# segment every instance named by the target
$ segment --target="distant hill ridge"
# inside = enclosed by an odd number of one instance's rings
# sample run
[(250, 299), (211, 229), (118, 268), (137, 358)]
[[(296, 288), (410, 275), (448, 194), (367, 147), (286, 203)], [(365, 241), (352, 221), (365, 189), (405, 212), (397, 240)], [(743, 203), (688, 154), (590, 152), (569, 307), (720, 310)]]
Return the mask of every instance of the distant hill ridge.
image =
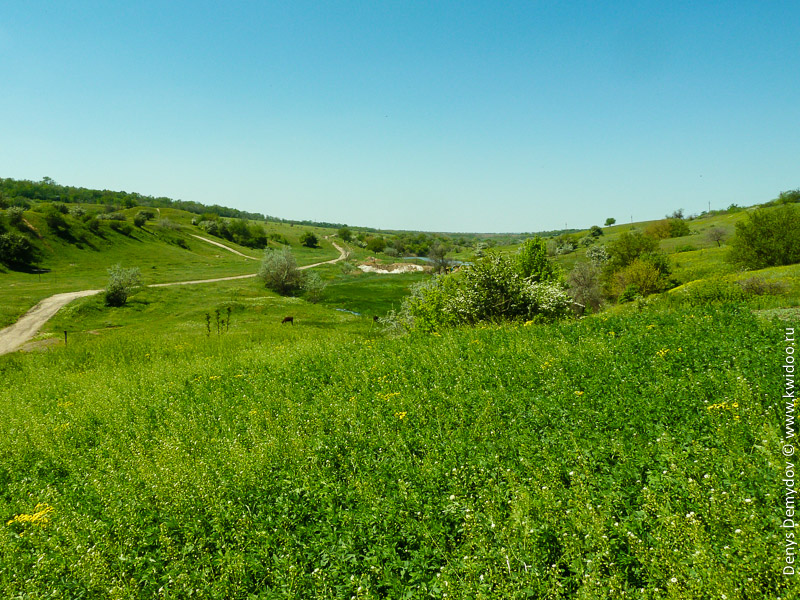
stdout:
[(166, 197), (147, 196), (134, 192), (88, 189), (88, 188), (60, 185), (47, 176), (39, 182), (9, 178), (0, 178), (0, 209), (4, 206), (26, 206), (29, 201), (74, 203), (104, 204), (127, 208), (138, 206), (157, 208), (174, 208), (197, 214), (211, 213), (223, 217), (278, 222), (321, 227), (344, 227), (345, 224), (321, 222), (310, 220), (290, 220), (218, 205), (206, 205), (194, 201), (176, 200)]

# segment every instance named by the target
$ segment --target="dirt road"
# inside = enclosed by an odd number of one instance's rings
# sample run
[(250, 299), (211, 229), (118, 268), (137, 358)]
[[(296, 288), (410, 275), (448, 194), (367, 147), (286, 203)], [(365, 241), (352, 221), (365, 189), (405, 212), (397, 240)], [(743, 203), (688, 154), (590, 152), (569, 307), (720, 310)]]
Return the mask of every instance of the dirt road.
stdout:
[[(84, 290), (57, 294), (49, 297), (41, 301), (12, 325), (0, 331), (0, 355), (15, 351), (36, 335), (40, 328), (65, 305), (75, 299), (100, 293), (105, 290)], [(147, 287), (165, 287), (179, 285), (191, 285), (257, 277), (256, 274), (236, 276), (199, 280), (174, 282), (148, 285)], [(306, 269), (325, 264), (332, 264), (345, 259), (347, 255), (346, 251), (333, 241), (333, 246), (340, 252), (339, 257), (334, 259), (300, 267), (298, 269)], [(249, 259), (256, 260), (222, 244), (199, 236), (193, 236), (202, 240)]]

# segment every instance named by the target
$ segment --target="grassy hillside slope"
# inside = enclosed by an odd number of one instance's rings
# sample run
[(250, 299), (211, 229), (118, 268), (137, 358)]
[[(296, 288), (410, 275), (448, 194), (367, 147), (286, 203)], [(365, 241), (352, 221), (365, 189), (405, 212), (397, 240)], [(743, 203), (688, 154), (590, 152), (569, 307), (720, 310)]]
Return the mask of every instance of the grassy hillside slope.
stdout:
[[(0, 327), (10, 324), (44, 297), (60, 292), (104, 288), (108, 280), (107, 269), (117, 263), (127, 267), (139, 267), (144, 284), (204, 279), (252, 273), (258, 270), (259, 260), (249, 260), (196, 238), (195, 234), (217, 241), (248, 256), (260, 259), (264, 251), (237, 245), (227, 240), (216, 238), (191, 225), (193, 214), (174, 209), (160, 209), (159, 219), (168, 221), (149, 221), (141, 228), (133, 227), (127, 235), (114, 230), (105, 222), (98, 231), (93, 231), (82, 221), (69, 215), (64, 217), (68, 225), (68, 232), (56, 232), (48, 226), (43, 215), (33, 210), (25, 211), (24, 218), (33, 230), (24, 224), (17, 229), (33, 240), (42, 258), (35, 268), (24, 271), (0, 268)], [(334, 258), (339, 254), (325, 237), (333, 232), (322, 228), (296, 227), (286, 224), (271, 224), (267, 226), (269, 232), (280, 234), (290, 243), (298, 264), (309, 264)], [(313, 231), (320, 239), (321, 247), (313, 249), (300, 245), (299, 238), (304, 231)], [(140, 208), (119, 211), (130, 221)], [(100, 209), (89, 205), (80, 205), (87, 211)], [(278, 247), (278, 243), (270, 242), (270, 247)]]

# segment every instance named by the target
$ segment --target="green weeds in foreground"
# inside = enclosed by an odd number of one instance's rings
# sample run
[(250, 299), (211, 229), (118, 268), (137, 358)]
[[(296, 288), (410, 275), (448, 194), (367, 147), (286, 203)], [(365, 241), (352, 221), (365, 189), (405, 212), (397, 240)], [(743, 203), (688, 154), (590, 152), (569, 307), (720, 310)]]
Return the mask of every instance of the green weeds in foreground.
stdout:
[(4, 597), (203, 598), (759, 598), (790, 594), (782, 576), (783, 536), (780, 524), (783, 460), (780, 451), (782, 326), (758, 320), (742, 308), (721, 307), (597, 317), (562, 325), (485, 327), (394, 340), (369, 339), (346, 332), (276, 328), (271, 341), (231, 336), (175, 335), (160, 343), (124, 336), (43, 354), (15, 355), (0, 358), (0, 589)]

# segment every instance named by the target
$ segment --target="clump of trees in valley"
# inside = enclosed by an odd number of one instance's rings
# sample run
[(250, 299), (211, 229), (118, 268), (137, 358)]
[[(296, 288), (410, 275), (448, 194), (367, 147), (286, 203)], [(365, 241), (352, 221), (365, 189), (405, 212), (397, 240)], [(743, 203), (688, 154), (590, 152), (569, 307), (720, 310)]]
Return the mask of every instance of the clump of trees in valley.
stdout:
[(194, 224), (210, 235), (222, 238), (242, 246), (261, 249), (266, 248), (269, 242), (269, 236), (262, 225), (255, 223), (251, 223), (244, 219), (234, 219), (226, 220), (213, 213), (205, 213), (198, 218), (193, 220)]

